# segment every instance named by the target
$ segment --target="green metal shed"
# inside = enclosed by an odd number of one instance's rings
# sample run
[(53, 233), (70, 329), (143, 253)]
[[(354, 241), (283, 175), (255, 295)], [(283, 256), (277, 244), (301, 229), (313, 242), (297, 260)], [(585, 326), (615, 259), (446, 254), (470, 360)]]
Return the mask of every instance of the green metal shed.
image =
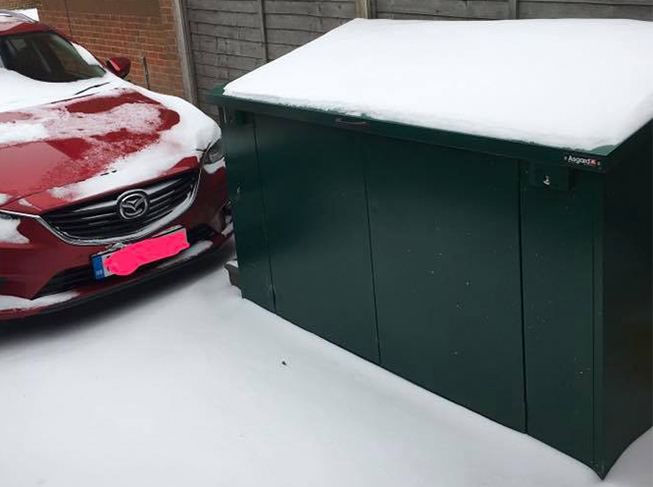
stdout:
[(209, 96), (209, 102), (220, 107), (243, 296), (286, 319), (421, 386), (500, 423), (534, 437), (583, 462), (604, 477), (626, 447), (652, 425), (652, 207), (653, 125), (650, 121), (618, 146), (579, 151), (441, 130), (227, 96), (217, 87)]

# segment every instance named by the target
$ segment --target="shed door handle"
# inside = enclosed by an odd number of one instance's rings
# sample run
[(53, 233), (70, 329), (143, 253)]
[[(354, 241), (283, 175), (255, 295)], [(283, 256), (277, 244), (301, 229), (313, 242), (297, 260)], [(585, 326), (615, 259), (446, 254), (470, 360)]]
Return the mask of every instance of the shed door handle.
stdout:
[(354, 119), (345, 117), (338, 117), (335, 121), (339, 124), (358, 127), (365, 127), (369, 124), (368, 123), (367, 121)]

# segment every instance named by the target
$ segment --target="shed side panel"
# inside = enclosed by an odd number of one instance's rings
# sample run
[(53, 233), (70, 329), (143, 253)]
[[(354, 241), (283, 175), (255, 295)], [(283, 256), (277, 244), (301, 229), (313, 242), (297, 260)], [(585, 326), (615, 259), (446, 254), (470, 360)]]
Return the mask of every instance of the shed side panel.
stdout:
[(604, 260), (604, 327), (604, 400), (603, 405), (605, 445), (598, 445), (603, 450), (602, 467), (606, 473), (628, 445), (652, 425), (653, 404), (652, 393), (653, 306), (652, 223), (652, 173), (653, 153), (651, 130), (642, 139), (638, 150), (606, 176)]
[(269, 310), (274, 312), (274, 306), (267, 237), (265, 230), (265, 213), (263, 204), (253, 115), (232, 111), (227, 117), (228, 121), (222, 123), (227, 157), (227, 173), (229, 184), (229, 193), (233, 211), (235, 232), (239, 236), (236, 240), (242, 293), (244, 297)]

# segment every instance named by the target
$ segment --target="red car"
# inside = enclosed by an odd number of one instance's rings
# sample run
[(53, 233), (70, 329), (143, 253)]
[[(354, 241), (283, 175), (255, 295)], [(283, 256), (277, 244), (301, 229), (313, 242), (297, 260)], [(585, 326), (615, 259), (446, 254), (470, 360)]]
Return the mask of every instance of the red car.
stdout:
[(190, 104), (178, 98), (153, 93), (123, 80), (131, 68), (128, 59), (114, 58), (103, 65), (87, 51), (53, 29), (15, 13), (0, 10), (0, 320), (25, 316), (70, 305), (157, 275), (221, 245), (231, 234), (224, 163), (218, 124)]

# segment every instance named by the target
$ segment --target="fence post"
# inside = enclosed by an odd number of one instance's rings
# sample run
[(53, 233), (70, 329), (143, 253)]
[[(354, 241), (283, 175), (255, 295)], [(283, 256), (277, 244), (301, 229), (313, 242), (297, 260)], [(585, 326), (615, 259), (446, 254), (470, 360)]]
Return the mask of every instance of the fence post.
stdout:
[(258, 0), (259, 22), (259, 26), (261, 33), (261, 38), (263, 50), (263, 60), (266, 64), (269, 60), (266, 23), (265, 14), (264, 0)]
[(195, 105), (199, 105), (199, 98), (196, 83), (195, 73), (189, 28), (189, 24), (187, 16), (187, 6), (185, 0), (173, 0), (172, 5), (172, 10), (176, 33), (178, 50), (180, 58), (183, 90), (185, 99)]
[(365, 18), (367, 19), (372, 18), (371, 0), (355, 0), (356, 10), (356, 18)]
[(519, 0), (509, 0), (509, 19), (517, 19), (519, 16), (518, 8), (518, 4)]

